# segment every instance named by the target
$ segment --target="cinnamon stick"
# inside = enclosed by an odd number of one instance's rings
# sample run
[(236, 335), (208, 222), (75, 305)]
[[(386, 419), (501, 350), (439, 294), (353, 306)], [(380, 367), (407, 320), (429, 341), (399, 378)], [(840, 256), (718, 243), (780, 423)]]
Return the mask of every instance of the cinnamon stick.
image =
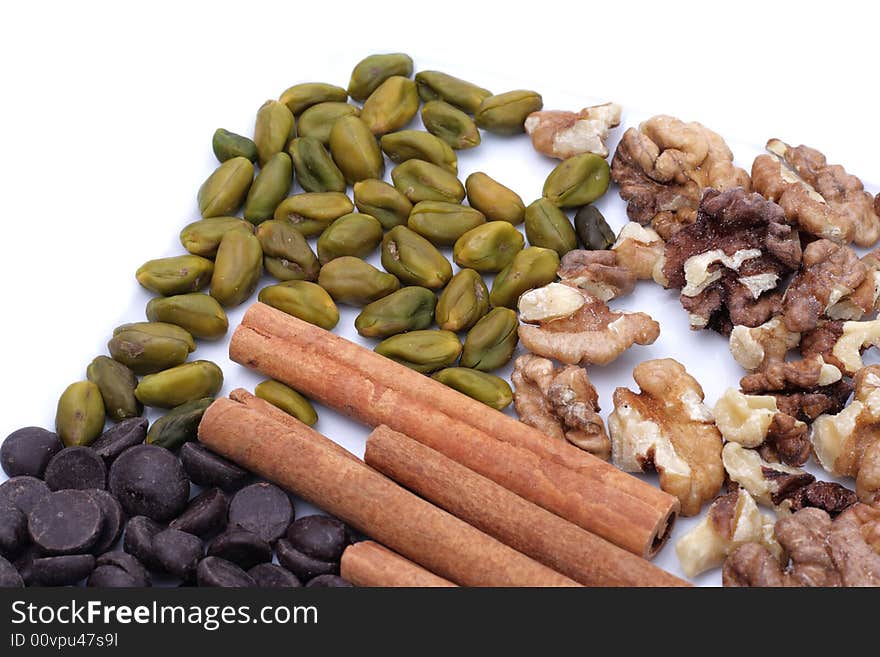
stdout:
[(409, 560), (373, 541), (360, 541), (347, 547), (342, 556), (340, 568), (342, 577), (357, 586), (366, 587), (456, 587), (453, 583), (432, 573)]
[(366, 442), (365, 462), (398, 483), (499, 540), (587, 586), (688, 586), (683, 580), (549, 512), (435, 451), (388, 427), (380, 426), (371, 433)]
[(231, 359), (286, 383), (314, 399), (370, 426), (388, 425), (542, 507), (640, 556), (651, 556), (665, 543), (678, 509), (678, 499), (563, 441), (555, 441), (538, 431), (410, 369), (347, 340), (258, 302), (248, 310), (230, 342)]
[[(212, 450), (315, 504), (427, 569), (460, 585), (477, 586), (579, 586), (575, 582), (509, 547), (401, 487), (351, 455), (341, 454), (339, 446), (306, 425), (293, 420), (283, 423), (249, 405), (230, 399), (218, 399), (207, 409), (199, 426), (199, 440)], [(247, 399), (246, 391), (235, 391), (236, 399)]]

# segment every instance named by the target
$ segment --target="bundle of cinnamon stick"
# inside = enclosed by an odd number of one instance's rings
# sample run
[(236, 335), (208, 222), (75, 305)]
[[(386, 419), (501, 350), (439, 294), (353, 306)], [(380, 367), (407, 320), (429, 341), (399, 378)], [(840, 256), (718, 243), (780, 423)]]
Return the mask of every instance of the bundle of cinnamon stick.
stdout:
[(386, 425), (538, 506), (637, 555), (650, 558), (662, 546), (668, 536), (679, 507), (677, 499), (564, 441), (552, 440), (539, 431), (366, 348), (258, 302), (248, 310), (230, 343), (231, 359), (289, 385), (321, 403), (370, 426)]
[(249, 309), (230, 344), (231, 359), (297, 388), (314, 399), (376, 429), (369, 435), (364, 461), (282, 411), (240, 389), (209, 407), (199, 428), (199, 438), (205, 445), (327, 510), (384, 545), (353, 546), (347, 559), (349, 576), (366, 585), (405, 586), (440, 585), (525, 586), (679, 586), (687, 584), (646, 561), (665, 542), (679, 506), (675, 498), (566, 443), (552, 440), (534, 429), (365, 348), (258, 302)]
[(685, 583), (643, 559), (612, 544), (535, 505), (482, 476), (402, 434), (380, 425), (367, 439), (367, 464), (318, 432), (242, 389), (208, 407), (199, 428), (199, 439), (204, 445), (330, 512), (386, 547), (356, 544), (343, 556), (343, 570), (354, 583), (377, 586), (578, 586), (679, 586)]

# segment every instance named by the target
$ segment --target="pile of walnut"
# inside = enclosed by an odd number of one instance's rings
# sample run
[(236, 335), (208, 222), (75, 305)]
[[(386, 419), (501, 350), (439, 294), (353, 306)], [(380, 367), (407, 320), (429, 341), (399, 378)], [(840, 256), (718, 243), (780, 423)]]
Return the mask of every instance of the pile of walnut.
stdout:
[[(626, 131), (614, 155), (611, 170), (630, 219), (609, 251), (571, 251), (561, 260), (558, 282), (526, 293), (519, 299), (521, 343), (532, 353), (517, 359), (513, 375), (516, 410), (523, 421), (631, 471), (657, 471), (661, 488), (680, 499), (682, 515), (694, 516), (710, 501), (708, 515), (675, 545), (685, 573), (690, 576), (722, 566), (725, 586), (880, 585), (880, 365), (864, 366), (861, 355), (869, 346), (880, 346), (880, 319), (872, 319), (880, 305), (880, 249), (861, 258), (847, 245), (872, 246), (880, 239), (880, 193), (873, 199), (857, 179), (813, 149), (771, 139), (749, 174), (733, 165), (733, 155), (720, 136), (701, 125), (659, 115)], [(692, 329), (711, 329), (728, 336), (731, 354), (748, 373), (710, 409), (704, 404), (702, 388), (677, 360), (661, 359), (641, 362), (632, 373), (640, 392), (617, 388), (606, 430), (599, 413), (598, 396), (583, 367), (608, 364), (633, 345), (654, 343), (660, 326), (646, 314), (612, 310), (606, 303), (629, 293), (641, 278), (678, 290)], [(605, 155), (606, 131), (619, 123), (619, 107), (607, 104), (575, 113), (545, 112), (533, 114), (526, 126), (538, 151), (560, 159), (585, 150)], [(819, 481), (801, 468), (812, 455), (832, 475), (855, 479), (855, 492), (835, 483)], [(760, 511), (759, 505), (774, 510), (777, 519)]]

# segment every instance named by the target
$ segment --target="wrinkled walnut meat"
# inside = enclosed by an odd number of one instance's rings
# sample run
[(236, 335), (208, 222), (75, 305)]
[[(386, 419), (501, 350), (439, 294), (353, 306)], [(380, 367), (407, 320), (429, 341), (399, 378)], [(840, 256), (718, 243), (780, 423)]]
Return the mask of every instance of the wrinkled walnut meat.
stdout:
[(818, 508), (826, 512), (833, 518), (859, 501), (856, 493), (836, 482), (816, 481), (795, 490), (787, 496), (785, 502), (793, 512), (804, 508)]
[(829, 306), (825, 313), (830, 318), (836, 320), (858, 320), (877, 311), (880, 298), (880, 250), (875, 250), (862, 257), (860, 262), (865, 267), (866, 275), (863, 281), (852, 293)]
[(699, 123), (685, 123), (673, 117), (660, 115), (643, 122), (638, 128), (630, 128), (624, 134), (613, 158), (611, 171), (612, 179), (620, 185), (620, 195), (627, 204), (627, 213), (630, 219), (644, 225), (650, 224), (663, 239), (668, 239), (681, 228), (695, 221), (703, 190), (710, 187), (722, 190), (738, 187), (750, 188), (749, 175), (743, 170), (734, 166), (732, 153), (722, 138)]
[(703, 503), (713, 500), (723, 483), (724, 473), (721, 461), (721, 436), (713, 421), (712, 414), (703, 402), (703, 390), (697, 381), (689, 375), (681, 364), (671, 358), (644, 361), (634, 369), (633, 376), (641, 391), (639, 395), (626, 388), (617, 388), (613, 394), (614, 410), (607, 420), (612, 443), (613, 464), (628, 472), (656, 470), (659, 474), (660, 488), (681, 500), (681, 514), (688, 516), (697, 515)]
[(737, 443), (729, 442), (722, 449), (722, 459), (728, 478), (748, 490), (758, 503), (775, 508), (779, 515), (809, 507), (819, 508), (834, 517), (858, 501), (856, 493), (837, 483), (818, 481), (810, 474), (799, 468), (764, 460), (758, 451), (744, 448)]
[(812, 442), (818, 460), (825, 469), (834, 475), (854, 477), (856, 481), (856, 492), (860, 500), (867, 502), (880, 500), (880, 365), (871, 365), (860, 370), (854, 378), (854, 400), (844, 409), (835, 415), (822, 415), (813, 423)]
[(740, 485), (752, 495), (757, 502), (769, 507), (790, 506), (786, 501), (789, 497), (815, 481), (814, 477), (802, 469), (778, 463), (772, 463), (764, 460), (756, 450), (748, 449), (735, 442), (727, 442), (722, 451), (722, 459), (725, 470), (730, 480)]
[(530, 135), (535, 150), (547, 156), (563, 160), (585, 152), (594, 153), (604, 158), (608, 156), (609, 151), (605, 143), (610, 129), (619, 126), (621, 117), (621, 106), (615, 103), (606, 103), (585, 108), (576, 113), (558, 110), (549, 110), (533, 112), (526, 119), (524, 125), (525, 131)]
[(521, 421), (539, 430), (554, 439), (565, 440), (603, 459), (609, 459), (611, 451), (611, 443), (606, 433), (604, 424), (599, 414), (598, 396), (584, 369), (573, 365), (556, 368), (550, 360), (531, 355), (517, 357), (511, 379), (515, 387), (514, 402), (517, 413)]
[(744, 544), (735, 549), (725, 561), (722, 576), (724, 586), (754, 587), (809, 586), (880, 586), (880, 504), (871, 505), (859, 503), (850, 507), (833, 521), (827, 512), (814, 508), (807, 508), (777, 520), (774, 530), (775, 536), (785, 552), (790, 555), (790, 562), (783, 563), (763, 545), (753, 542)]
[(759, 445), (762, 456), (771, 461), (779, 460), (790, 465), (802, 465), (809, 457), (811, 449), (806, 426), (823, 413), (840, 410), (845, 403), (852, 389), (836, 367), (826, 364), (821, 357), (789, 362), (772, 361), (763, 370), (743, 377), (740, 383), (742, 391), (748, 396), (765, 394), (774, 398), (776, 410), (768, 427), (765, 441)]
[(750, 194), (740, 187), (722, 192), (712, 189), (706, 190), (699, 207), (699, 215), (696, 222), (680, 230), (666, 242), (662, 273), (666, 286), (681, 289), (680, 302), (689, 313), (691, 328), (696, 329), (709, 327), (728, 335), (734, 325), (757, 327), (770, 319), (781, 308), (782, 300), (779, 284), (784, 276), (798, 267), (802, 253), (797, 231), (788, 224), (780, 208), (757, 194)]
[(768, 154), (757, 157), (752, 168), (752, 178), (755, 190), (770, 200), (779, 203), (787, 217), (807, 233), (844, 244), (853, 241), (861, 247), (873, 245), (880, 237), (880, 217), (872, 203), (871, 195), (866, 192), (860, 180), (838, 165), (828, 165), (825, 156), (817, 150), (804, 146), (792, 147), (777, 139), (771, 139), (767, 144)]
[(718, 401), (713, 410), (716, 424), (725, 440), (751, 448), (764, 445), (787, 464), (797, 466), (806, 462), (810, 454), (810, 446), (807, 424), (779, 412), (776, 398), (768, 395), (746, 395), (730, 387)]
[(822, 321), (817, 328), (803, 335), (800, 346), (801, 354), (806, 358), (818, 356), (850, 376), (863, 367), (862, 354), (868, 347), (880, 345), (880, 319), (870, 321)]
[[(613, 311), (602, 301), (596, 297), (565, 285), (551, 284), (524, 294), (519, 300), (520, 320), (537, 323), (537, 325), (521, 324), (518, 330), (520, 341), (532, 353), (573, 365), (608, 364), (634, 344), (645, 345), (651, 344), (659, 337), (660, 325), (646, 314)], [(572, 291), (582, 294), (582, 305), (572, 304)]]
[(609, 250), (575, 250), (569, 252), (563, 257), (557, 273), (562, 283), (583, 290), (604, 302), (630, 293), (634, 288), (636, 279), (632, 272), (618, 262), (617, 253)]
[(826, 363), (821, 355), (796, 361), (779, 361), (768, 364), (763, 370), (749, 374), (742, 378), (740, 383), (743, 390), (749, 393), (798, 389), (804, 390), (831, 385), (841, 380), (842, 376), (840, 369), (833, 365)]
[(620, 231), (616, 240), (610, 249), (616, 254), (618, 264), (628, 270), (639, 280), (650, 280), (654, 278), (664, 253), (665, 247), (663, 240), (653, 229), (645, 227), (635, 222), (628, 222)]
[(795, 276), (787, 288), (783, 305), (783, 315), (786, 328), (793, 332), (807, 332), (817, 327), (820, 317), (825, 315), (837, 303), (849, 298), (864, 282), (868, 273), (867, 267), (859, 259), (856, 253), (849, 247), (837, 244), (827, 239), (821, 239), (811, 243), (804, 249), (800, 271)]
[(729, 340), (729, 348), (735, 360), (745, 369), (751, 371), (761, 370), (773, 363), (784, 361), (788, 352), (799, 345), (800, 339), (800, 334), (789, 331), (780, 317), (775, 317), (756, 327), (749, 327), (741, 325), (734, 326), (731, 332)]
[(781, 558), (782, 550), (775, 538), (773, 532), (774, 520), (760, 512), (754, 500), (747, 490), (737, 489), (716, 499), (709, 508), (705, 517), (676, 543), (675, 548), (684, 573), (689, 577), (693, 577), (707, 570), (721, 566), (726, 558), (737, 546), (749, 542), (754, 542), (765, 547), (771, 553)]

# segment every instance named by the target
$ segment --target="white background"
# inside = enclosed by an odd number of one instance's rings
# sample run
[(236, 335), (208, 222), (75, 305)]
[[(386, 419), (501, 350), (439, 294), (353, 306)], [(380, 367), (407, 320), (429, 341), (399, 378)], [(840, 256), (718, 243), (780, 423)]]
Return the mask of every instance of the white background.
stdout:
[[(324, 81), (345, 86), (353, 64), (369, 53), (403, 51), (415, 58), (416, 70), (435, 68), (472, 80), (497, 92), (524, 87), (542, 92), (546, 108), (576, 109), (589, 103), (613, 100), (623, 105), (625, 126), (658, 112), (700, 121), (724, 135), (745, 169), (768, 137), (815, 146), (865, 180), (872, 192), (880, 178), (877, 126), (877, 9), (869, 3), (782, 3), (578, 2), (480, 3), (474, 2), (336, 2), (153, 2), (140, 8), (126, 3), (6, 3), (0, 18), (2, 186), (5, 200), (0, 267), (3, 304), (0, 340), (4, 363), (0, 383), (0, 437), (23, 425), (53, 426), (56, 400), (68, 383), (84, 378), (87, 362), (102, 352), (114, 325), (142, 319), (148, 295), (135, 284), (134, 271), (146, 259), (182, 253), (176, 233), (198, 217), (195, 191), (216, 164), (209, 144), (215, 127), (250, 134), (259, 104), (297, 82)], [(662, 337), (650, 348), (636, 347), (611, 367), (590, 369), (606, 416), (614, 385), (631, 385), (631, 368), (646, 357), (675, 356), (703, 385), (710, 404), (742, 375), (717, 334), (690, 332), (675, 296), (647, 283), (615, 305), (649, 312), (662, 323)], [(537, 197), (552, 162), (533, 153), (527, 137), (505, 139), (484, 135), (484, 147), (459, 154), (461, 178), (481, 168), (518, 191), (527, 203)], [(321, 408), (319, 429), (360, 454), (366, 430)], [(224, 343), (200, 347), (195, 356), (216, 360), (228, 375), (224, 391), (261, 380), (226, 359)], [(615, 230), (625, 222), (624, 208), (613, 187), (600, 206)], [(657, 558), (660, 565), (679, 573), (671, 545)], [(344, 311), (339, 331), (353, 337), (354, 310)], [(717, 572), (698, 579), (703, 584), (719, 583)], [(229, 319), (234, 327), (242, 313), (232, 312)]]

